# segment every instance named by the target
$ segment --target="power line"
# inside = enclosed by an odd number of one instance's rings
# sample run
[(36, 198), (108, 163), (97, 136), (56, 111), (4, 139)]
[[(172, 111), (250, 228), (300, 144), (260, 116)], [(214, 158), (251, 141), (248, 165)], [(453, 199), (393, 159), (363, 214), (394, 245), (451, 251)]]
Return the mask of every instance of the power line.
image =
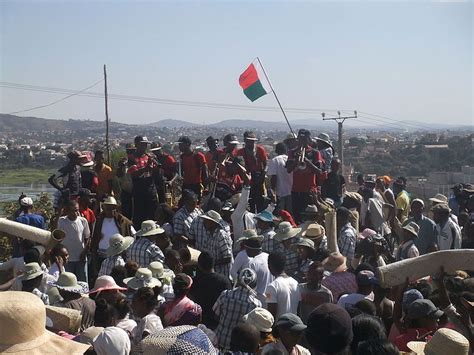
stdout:
[(67, 99), (73, 96), (79, 95), (81, 93), (97, 85), (103, 81), (103, 78), (95, 83), (81, 90), (62, 98), (45, 105), (38, 106), (27, 109), (17, 111), (9, 113), (10, 115), (20, 113), (26, 112), (34, 110), (51, 106)]
[[(253, 106), (219, 103), (183, 100), (177, 100), (139, 96), (116, 94), (109, 94), (109, 99), (113, 100), (163, 104), (167, 105), (208, 108), (247, 111), (276, 112), (280, 111), (277, 107), (267, 106)], [(85, 92), (87, 88), (80, 91), (52, 87), (31, 85), (8, 82), (0, 82), (0, 87), (14, 89), (51, 93), (70, 94), (57, 102), (61, 101), (75, 95), (79, 96), (97, 98), (104, 98), (104, 94), (95, 92)], [(357, 120), (361, 121), (361, 117), (374, 122), (365, 122), (376, 126), (391, 125), (400, 128), (401, 125), (411, 128), (426, 129), (426, 127), (416, 124), (398, 120), (382, 115), (359, 111), (359, 116)], [(308, 114), (319, 114), (324, 111), (333, 112), (337, 111), (333, 109), (311, 108), (287, 107), (285, 110), (289, 112), (307, 115)], [(30, 111), (35, 109), (49, 106), (55, 103), (50, 104), (29, 109), (13, 112), (16, 113)], [(350, 110), (339, 110), (342, 112), (353, 112)], [(380, 124), (373, 123), (378, 121)]]

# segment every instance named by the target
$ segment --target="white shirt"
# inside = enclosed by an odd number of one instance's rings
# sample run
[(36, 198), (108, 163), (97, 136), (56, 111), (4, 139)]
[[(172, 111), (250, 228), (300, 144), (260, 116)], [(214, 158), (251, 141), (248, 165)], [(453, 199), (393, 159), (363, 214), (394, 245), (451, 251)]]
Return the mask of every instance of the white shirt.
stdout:
[(266, 292), (266, 303), (277, 303), (277, 314), (275, 318), (276, 320), (282, 315), (286, 313), (290, 313), (297, 314), (298, 305), (301, 299), (301, 296), (297, 281), (293, 278), (289, 276), (279, 276), (272, 282), (267, 286)]
[(139, 343), (142, 339), (143, 333), (146, 332), (150, 334), (163, 329), (163, 325), (159, 316), (152, 312), (141, 319), (136, 328), (135, 335), (134, 343)]
[(98, 249), (99, 248), (101, 250), (105, 250), (109, 247), (110, 241), (111, 236), (115, 234), (120, 234), (120, 232), (115, 222), (114, 218), (104, 218), (102, 223), (102, 227), (101, 231), (102, 237), (100, 240)]
[(248, 261), (247, 267), (255, 271), (257, 275), (257, 281), (256, 290), (258, 299), (262, 302), (262, 307), (265, 308), (266, 306), (266, 299), (265, 292), (268, 285), (274, 281), (274, 279), (268, 268), (268, 258), (269, 254), (262, 252), (261, 253)]
[(79, 257), (83, 250), (85, 245), (84, 242), (90, 237), (90, 233), (89, 226), (87, 220), (83, 217), (79, 216), (73, 221), (69, 220), (67, 216), (61, 216), (58, 221), (58, 229), (63, 230), (66, 236), (62, 243), (64, 244), (69, 252), (69, 262), (75, 262), (79, 261)]
[(60, 271), (58, 265), (56, 262), (52, 264), (49, 270), (49, 274), (54, 277), (55, 280), (57, 281), (59, 277), (62, 272), (66, 272), (65, 271), (64, 265)]
[[(247, 210), (248, 203), (250, 191), (250, 187), (244, 187), (241, 193), (241, 197), (234, 211), (231, 216), (232, 223), (234, 235), (234, 241), (241, 237), (244, 230), (249, 229), (256, 229), (256, 224), (254, 218), (255, 214), (248, 211)], [(236, 243), (234, 243), (233, 251), (237, 252), (240, 246)]]
[(241, 270), (246, 267), (246, 266), (251, 259), (248, 255), (246, 251), (247, 250), (241, 250), (236, 256), (233, 264), (230, 271), (230, 274), (233, 280), (237, 280), (237, 276), (240, 270)]
[(342, 307), (347, 309), (348, 307), (353, 306), (363, 299), (367, 299), (371, 301), (375, 300), (374, 299), (374, 295), (372, 291), (369, 295), (365, 295), (358, 293), (346, 294), (341, 296), (338, 301), (337, 304)]
[(278, 197), (282, 197), (291, 195), (291, 191), (293, 183), (293, 173), (288, 173), (285, 166), (287, 162), (288, 156), (284, 154), (283, 155), (279, 155), (273, 158), (268, 162), (267, 176), (276, 176), (276, 194)]

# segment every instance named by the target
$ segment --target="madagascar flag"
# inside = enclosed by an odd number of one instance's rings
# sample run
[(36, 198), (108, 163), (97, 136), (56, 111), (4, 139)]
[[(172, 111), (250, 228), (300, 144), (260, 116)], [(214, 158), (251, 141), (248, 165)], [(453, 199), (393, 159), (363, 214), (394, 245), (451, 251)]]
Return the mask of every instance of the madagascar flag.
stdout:
[(253, 62), (248, 67), (239, 77), (239, 83), (242, 88), (244, 93), (250, 101), (254, 101), (270, 92), (271, 90), (266, 80), (265, 80), (263, 71), (261, 67), (257, 62), (255, 66)]

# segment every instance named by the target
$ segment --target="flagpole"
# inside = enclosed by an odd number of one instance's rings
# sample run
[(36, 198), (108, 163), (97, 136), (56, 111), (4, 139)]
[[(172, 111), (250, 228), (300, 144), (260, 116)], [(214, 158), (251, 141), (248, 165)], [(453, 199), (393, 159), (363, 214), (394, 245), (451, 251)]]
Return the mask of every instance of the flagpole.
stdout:
[(257, 59), (260, 65), (268, 83), (280, 108), (283, 115), (290, 129), (291, 133), (295, 134), (291, 126), (284, 110), (274, 89), (272, 86), (268, 76), (264, 68), (262, 63), (259, 58), (260, 57), (255, 58)]
[(107, 79), (106, 67), (105, 63), (103, 67), (104, 77), (104, 88), (105, 108), (106, 128), (106, 150), (107, 164), (111, 164), (110, 156), (109, 135), (109, 126), (108, 105), (108, 100)]

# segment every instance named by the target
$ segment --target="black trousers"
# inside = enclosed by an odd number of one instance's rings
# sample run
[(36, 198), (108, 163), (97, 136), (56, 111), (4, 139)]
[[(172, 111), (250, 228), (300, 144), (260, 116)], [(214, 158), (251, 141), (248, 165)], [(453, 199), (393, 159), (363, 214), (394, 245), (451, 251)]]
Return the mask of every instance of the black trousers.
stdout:
[(121, 204), (121, 213), (130, 220), (132, 217), (133, 209), (132, 194), (128, 192), (124, 191), (122, 191), (120, 196)]
[(156, 191), (145, 194), (143, 193), (134, 193), (133, 196), (133, 219), (132, 219), (135, 229), (138, 230), (141, 228), (141, 223), (145, 220), (155, 220), (155, 213), (158, 206), (159, 205)]
[(295, 220), (296, 223), (299, 224), (302, 222), (301, 214), (311, 202), (311, 193), (309, 192), (292, 192), (291, 194), (292, 198), (292, 202), (293, 216)]

